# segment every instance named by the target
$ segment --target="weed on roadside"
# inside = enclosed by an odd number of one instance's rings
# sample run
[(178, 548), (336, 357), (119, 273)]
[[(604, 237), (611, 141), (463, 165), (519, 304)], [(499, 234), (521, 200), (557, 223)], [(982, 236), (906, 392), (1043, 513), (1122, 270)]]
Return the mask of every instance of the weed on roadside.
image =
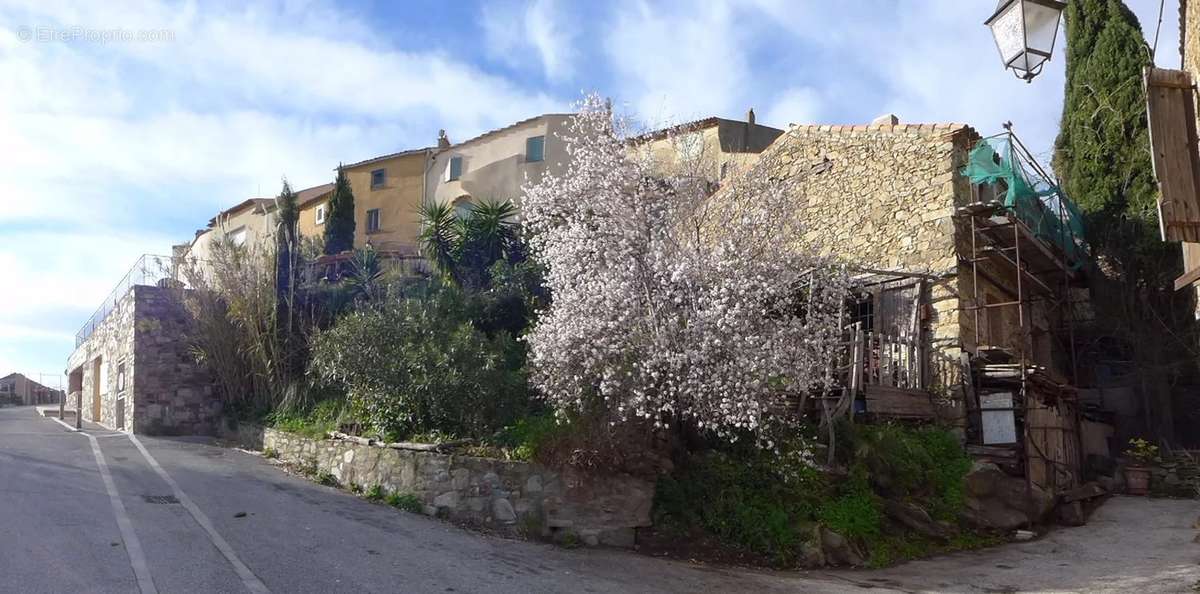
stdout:
[(408, 493), (392, 493), (386, 497), (387, 504), (400, 510), (415, 513), (420, 513), (423, 509), (423, 505), (419, 498), (412, 494)]

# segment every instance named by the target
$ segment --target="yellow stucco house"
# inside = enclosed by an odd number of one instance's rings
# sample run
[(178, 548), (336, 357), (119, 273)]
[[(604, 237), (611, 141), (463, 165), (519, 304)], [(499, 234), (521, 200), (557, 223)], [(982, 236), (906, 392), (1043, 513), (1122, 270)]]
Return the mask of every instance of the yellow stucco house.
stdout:
[(355, 209), (355, 248), (365, 247), (368, 243), (380, 252), (406, 256), (418, 254), (417, 239), (421, 231), (419, 210), (425, 190), (426, 173), (434, 148), (420, 148), (381, 156), (342, 166), (353, 190)]
[(301, 238), (322, 238), (324, 221), (328, 211), (328, 202), (335, 184), (329, 183), (305, 189), (297, 192), (297, 201), (299, 213), (298, 224), (298, 231)]

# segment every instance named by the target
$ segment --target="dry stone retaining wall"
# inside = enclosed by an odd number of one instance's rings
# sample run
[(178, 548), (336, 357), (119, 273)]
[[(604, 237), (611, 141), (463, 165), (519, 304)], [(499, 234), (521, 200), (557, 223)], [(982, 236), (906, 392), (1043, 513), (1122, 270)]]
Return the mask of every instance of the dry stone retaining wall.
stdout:
[(558, 470), (531, 463), (399, 449), (339, 440), (317, 440), (273, 429), (241, 425), (235, 438), (246, 447), (275, 451), (280, 460), (335, 476), (342, 485), (356, 485), (368, 489), (377, 484), (390, 493), (413, 494), (423, 503), (425, 513), (467, 523), (558, 538), (573, 535), (585, 544), (630, 547), (634, 544), (636, 528), (649, 526), (654, 483), (627, 475), (592, 476), (570, 468)]

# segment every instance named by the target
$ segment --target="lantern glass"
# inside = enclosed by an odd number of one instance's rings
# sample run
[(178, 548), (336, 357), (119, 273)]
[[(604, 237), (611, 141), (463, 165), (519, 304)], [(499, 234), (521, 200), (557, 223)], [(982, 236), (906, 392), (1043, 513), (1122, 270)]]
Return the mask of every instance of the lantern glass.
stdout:
[(1026, 43), (1028, 49), (1044, 54), (1048, 57), (1052, 52), (1058, 28), (1062, 8), (1030, 1), (1022, 1), (1024, 18)]
[(1018, 76), (1029, 80), (1039, 72), (1042, 66), (1051, 56), (1062, 12), (1066, 4), (1057, 0), (999, 0), (996, 12), (985, 23), (991, 30), (1005, 66), (1013, 69)]
[(1011, 2), (995, 17), (988, 22), (994, 36), (1003, 61), (1007, 66), (1015, 60), (1025, 51), (1025, 43), (1022, 12), (1022, 2), (1018, 1)]

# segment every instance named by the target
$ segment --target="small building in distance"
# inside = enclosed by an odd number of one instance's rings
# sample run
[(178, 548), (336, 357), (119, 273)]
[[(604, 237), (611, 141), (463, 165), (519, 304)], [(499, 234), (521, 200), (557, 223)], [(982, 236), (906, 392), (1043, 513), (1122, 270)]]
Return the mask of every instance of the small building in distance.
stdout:
[(12, 373), (0, 379), (0, 404), (34, 405), (59, 403), (62, 399), (63, 391), (45, 386), (38, 382), (32, 380), (20, 373)]

